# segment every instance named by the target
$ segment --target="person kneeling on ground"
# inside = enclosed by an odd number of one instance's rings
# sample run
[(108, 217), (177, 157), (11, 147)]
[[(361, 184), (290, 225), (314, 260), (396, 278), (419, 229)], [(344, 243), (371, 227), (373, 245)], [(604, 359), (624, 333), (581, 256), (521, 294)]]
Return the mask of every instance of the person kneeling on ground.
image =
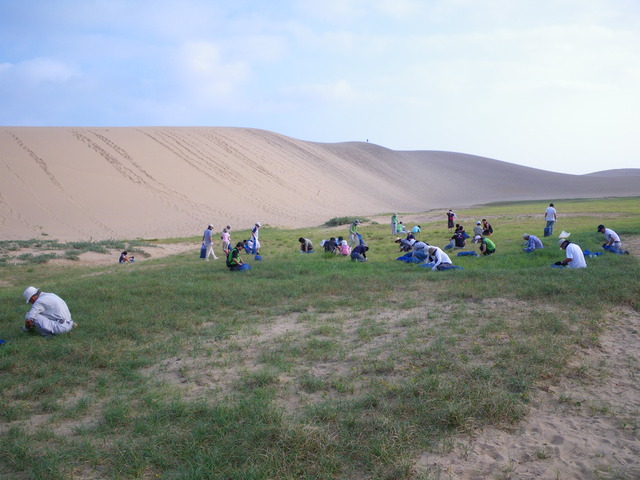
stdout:
[(480, 241), (480, 251), (481, 255), (485, 255), (487, 256), (492, 254), (495, 253), (496, 247), (493, 241), (485, 236), (483, 236)]
[(352, 249), (351, 254), (351, 260), (353, 261), (357, 261), (362, 262), (366, 261), (366, 253), (369, 249), (369, 247), (365, 245), (358, 245)]
[(429, 256), (426, 263), (433, 263), (432, 271), (441, 270), (452, 266), (452, 262), (448, 256), (444, 251), (439, 248), (431, 245), (428, 249)]
[(300, 249), (300, 253), (313, 253), (313, 244), (310, 240), (306, 238), (301, 237), (297, 240), (301, 243)]
[(607, 228), (602, 224), (597, 227), (597, 231), (605, 235), (606, 242), (603, 246), (603, 249), (611, 251), (615, 253), (622, 254), (629, 254), (629, 252), (622, 250), (621, 240), (618, 234), (610, 228)]
[(71, 314), (65, 301), (55, 294), (44, 292), (30, 285), (23, 293), (23, 297), (27, 304), (32, 303), (31, 309), (26, 313), (24, 331), (36, 331), (44, 336), (50, 336), (68, 332), (76, 325), (71, 318)]
[(584, 255), (581, 249), (578, 245), (571, 242), (565, 238), (561, 238), (558, 242), (561, 249), (565, 250), (565, 259), (557, 262), (553, 265), (562, 266), (567, 266), (570, 268), (586, 268), (587, 266)]
[(523, 234), (523, 240), (526, 242), (526, 246), (522, 250), (526, 252), (531, 252), (536, 249), (544, 249), (543, 245), (541, 241), (537, 236), (528, 234)]
[(238, 242), (235, 247), (231, 250), (227, 256), (226, 263), (227, 267), (232, 271), (241, 271), (251, 269), (251, 266), (243, 262), (240, 256), (240, 252), (246, 245), (242, 242)]
[(326, 253), (330, 253), (335, 254), (337, 253), (338, 244), (336, 241), (335, 237), (331, 237), (327, 242), (326, 240), (323, 246)]

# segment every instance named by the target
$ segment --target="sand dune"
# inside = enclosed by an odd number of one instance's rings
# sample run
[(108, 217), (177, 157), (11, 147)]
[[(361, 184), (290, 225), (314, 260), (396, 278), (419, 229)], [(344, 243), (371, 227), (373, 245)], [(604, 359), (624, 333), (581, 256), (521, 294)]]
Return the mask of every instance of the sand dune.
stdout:
[(497, 201), (640, 195), (640, 169), (625, 171), (624, 175), (606, 173), (576, 176), (543, 171), (486, 158), (457, 153), (430, 151), (394, 151), (369, 143), (322, 144), (298, 140), (267, 131), (237, 128), (120, 127), (116, 128), (4, 127), (0, 129), (0, 239), (27, 239), (45, 235), (62, 240), (125, 238), (162, 238), (198, 235), (209, 222), (219, 228), (230, 223), (237, 229), (250, 227), (256, 220), (272, 226), (290, 227), (318, 225), (332, 217), (351, 215), (372, 215), (394, 211), (408, 213)]

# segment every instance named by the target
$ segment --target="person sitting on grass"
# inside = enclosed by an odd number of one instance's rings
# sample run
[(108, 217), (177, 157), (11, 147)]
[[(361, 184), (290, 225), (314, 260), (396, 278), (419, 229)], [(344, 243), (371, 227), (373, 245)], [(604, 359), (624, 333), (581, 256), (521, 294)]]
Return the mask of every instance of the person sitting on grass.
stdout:
[(426, 263), (433, 263), (431, 271), (442, 270), (453, 265), (448, 255), (444, 251), (437, 247), (433, 246), (429, 246), (428, 251), (429, 256), (427, 259)]
[(303, 253), (313, 253), (313, 244), (310, 240), (306, 238), (301, 237), (297, 240), (300, 242), (300, 252)]
[(493, 241), (486, 236), (486, 234), (481, 238), (480, 243), (480, 251), (481, 255), (483, 255), (488, 256), (496, 252), (496, 247)]
[(537, 236), (524, 233), (523, 236), (523, 241), (527, 242), (525, 248), (524, 246), (523, 251), (529, 253), (536, 249), (543, 249), (544, 247), (541, 241)]
[(119, 263), (133, 262), (134, 261), (134, 257), (133, 256), (129, 257), (127, 251), (123, 251), (120, 256), (119, 259)]
[(30, 285), (23, 293), (23, 297), (27, 304), (32, 304), (31, 309), (25, 314), (25, 325), (22, 330), (26, 332), (32, 331), (36, 331), (43, 336), (51, 336), (68, 332), (77, 325), (72, 320), (70, 312), (65, 301), (56, 294), (44, 292)]
[(565, 251), (565, 259), (557, 262), (553, 265), (560, 266), (568, 266), (568, 268), (586, 268), (587, 264), (582, 249), (576, 244), (571, 242), (566, 238), (561, 238), (558, 242), (561, 249)]
[(227, 256), (226, 264), (230, 271), (240, 271), (247, 270), (251, 269), (251, 266), (243, 262), (240, 256), (240, 252), (246, 245), (242, 242), (238, 242), (235, 247), (231, 250)]

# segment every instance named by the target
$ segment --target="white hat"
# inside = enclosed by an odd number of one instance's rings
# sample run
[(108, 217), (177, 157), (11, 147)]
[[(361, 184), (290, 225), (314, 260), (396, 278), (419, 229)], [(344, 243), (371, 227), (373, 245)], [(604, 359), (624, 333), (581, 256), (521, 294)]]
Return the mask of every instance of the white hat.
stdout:
[(560, 238), (558, 241), (558, 245), (561, 247), (564, 243), (565, 242), (569, 242), (568, 238)]
[(30, 286), (26, 288), (27, 289), (23, 292), (23, 296), (27, 304), (29, 301), (37, 292), (38, 294), (38, 290), (36, 287)]
[(211, 223), (210, 225), (209, 223), (208, 228), (214, 228), (214, 227)]
[(476, 223), (477, 225), (481, 225), (481, 221), (477, 221)]
[(525, 239), (529, 238), (529, 234), (526, 233), (522, 235), (523, 239)]
[(261, 223), (260, 222), (256, 222), (255, 225), (259, 227), (261, 227)]
[(568, 239), (571, 234), (563, 230), (560, 234), (559, 237), (561, 239)]

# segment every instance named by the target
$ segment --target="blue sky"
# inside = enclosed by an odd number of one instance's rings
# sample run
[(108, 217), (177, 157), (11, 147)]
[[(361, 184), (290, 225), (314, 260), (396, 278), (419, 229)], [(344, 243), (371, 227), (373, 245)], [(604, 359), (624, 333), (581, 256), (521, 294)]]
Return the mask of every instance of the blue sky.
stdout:
[(229, 126), (261, 128), (304, 140), (324, 142), (366, 141), (397, 150), (443, 150), (474, 154), (551, 171), (579, 174), (614, 168), (640, 168), (640, 2), (634, 0), (203, 0), (1, 0), (0, 9), (0, 126)]

